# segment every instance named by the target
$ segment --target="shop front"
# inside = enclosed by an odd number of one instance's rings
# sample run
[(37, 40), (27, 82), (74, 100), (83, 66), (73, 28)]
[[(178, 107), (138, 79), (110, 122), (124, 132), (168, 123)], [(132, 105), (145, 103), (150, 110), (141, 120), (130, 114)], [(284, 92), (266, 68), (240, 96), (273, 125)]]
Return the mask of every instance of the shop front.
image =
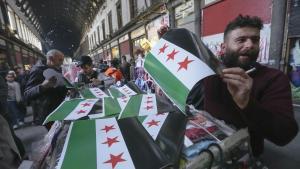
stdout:
[(163, 15), (157, 18), (146, 25), (146, 28), (148, 40), (150, 43), (150, 47), (152, 48), (156, 43), (159, 39), (157, 31), (163, 26), (169, 26), (167, 27), (171, 26), (169, 24), (169, 14), (164, 14), (166, 15)]
[(15, 55), (16, 65), (20, 66), (21, 68), (23, 65), (22, 58), (21, 49), (18, 45), (14, 45)]
[(29, 58), (28, 51), (24, 49), (22, 49), (22, 59), (24, 66), (27, 65), (31, 64), (30, 63)]
[(193, 0), (189, 0), (176, 7), (175, 8), (175, 27), (180, 28), (185, 28), (195, 33), (195, 19), (194, 6), (194, 2)]
[(140, 27), (135, 30), (131, 32), (131, 36), (132, 52), (134, 56), (136, 54), (134, 54), (137, 49), (141, 49), (141, 47), (140, 43), (141, 43), (143, 39), (146, 39), (145, 28), (146, 27), (142, 26)]
[(129, 58), (130, 59), (132, 55), (130, 53), (130, 46), (129, 37), (127, 33), (126, 35), (125, 35), (120, 38), (119, 39), (119, 43), (120, 51), (119, 49), (120, 55), (120, 56), (124, 56), (122, 55), (126, 56), (126, 57), (129, 62)]
[(119, 50), (118, 41), (116, 40), (112, 42), (111, 45), (111, 51), (112, 59), (116, 58), (120, 58), (119, 54)]

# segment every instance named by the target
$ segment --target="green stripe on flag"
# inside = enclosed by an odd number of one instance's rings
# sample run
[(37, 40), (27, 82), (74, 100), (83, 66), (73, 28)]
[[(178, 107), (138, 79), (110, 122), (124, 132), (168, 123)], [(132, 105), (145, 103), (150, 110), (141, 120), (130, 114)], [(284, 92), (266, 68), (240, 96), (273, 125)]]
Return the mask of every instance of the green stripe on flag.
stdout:
[(65, 78), (63, 78), (64, 82), (64, 84), (66, 87), (67, 88), (76, 88)]
[[(81, 121), (75, 122), (74, 123), (71, 134), (69, 140), (68, 145), (62, 165), (61, 169), (74, 169), (78, 168), (82, 169), (86, 168), (91, 169), (97, 169), (97, 164), (96, 155), (97, 157), (96, 148), (96, 132), (95, 121), (93, 120), (89, 120), (85, 121)], [(84, 133), (84, 138), (83, 136)]]
[(129, 117), (138, 116), (143, 95), (135, 95), (131, 97), (124, 109), (120, 118), (124, 118)]
[(76, 107), (80, 102), (84, 100), (85, 99), (74, 99), (72, 100), (64, 101), (57, 109), (53, 111), (49, 117), (48, 117), (44, 123), (46, 123), (50, 121), (61, 120), (62, 120), (70, 114)]
[(104, 112), (106, 117), (109, 116), (115, 115), (120, 113), (121, 109), (121, 108), (117, 100), (111, 97), (105, 97), (103, 98), (104, 100), (104, 108), (105, 112)]
[(140, 123), (144, 123), (142, 122), (148, 117), (146, 116), (139, 116), (137, 117)]
[(118, 89), (112, 87), (108, 89), (109, 91), (111, 96), (115, 98), (118, 98), (124, 96)]
[(144, 64), (144, 67), (146, 70), (160, 87), (170, 98), (178, 107), (180, 110), (184, 112), (185, 110), (186, 101), (189, 91), (187, 87), (173, 74), (158, 60), (154, 57), (152, 53), (149, 52), (146, 57)]
[(88, 89), (90, 88), (85, 88), (85, 89), (80, 91), (81, 94), (83, 98), (88, 99), (94, 99), (98, 97), (94, 97), (96, 96)]

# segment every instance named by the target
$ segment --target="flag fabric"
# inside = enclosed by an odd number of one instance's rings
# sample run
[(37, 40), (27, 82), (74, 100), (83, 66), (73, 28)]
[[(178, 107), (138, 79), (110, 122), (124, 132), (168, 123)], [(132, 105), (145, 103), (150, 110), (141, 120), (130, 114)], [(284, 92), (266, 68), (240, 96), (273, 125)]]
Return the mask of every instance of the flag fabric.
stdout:
[(117, 89), (119, 88), (114, 87), (110, 87), (108, 90), (109, 93), (111, 97), (117, 98), (126, 96)]
[(119, 116), (119, 119), (129, 117), (138, 116), (142, 116), (152, 114), (157, 114), (157, 107), (156, 98), (155, 94), (141, 94), (137, 95), (131, 96), (125, 107), (122, 110)]
[(123, 97), (117, 98), (117, 100), (122, 110), (123, 109), (124, 109), (130, 98), (131, 97), (124, 96)]
[(86, 88), (80, 91), (80, 92), (83, 98), (88, 99), (90, 99), (101, 98), (101, 99), (105, 97), (108, 97), (108, 95), (100, 89), (98, 88)]
[(159, 132), (167, 117), (169, 113), (157, 113), (159, 114), (154, 114), (146, 116), (143, 116), (143, 118), (139, 118), (139, 119), (144, 127), (153, 139), (154, 140), (156, 140), (157, 137)]
[(125, 96), (129, 97), (138, 94), (135, 92), (130, 88), (126, 85), (121, 86), (123, 87), (111, 87), (108, 89), (109, 93), (112, 97), (117, 98)]
[[(175, 165), (179, 158), (180, 158), (181, 150), (183, 147), (183, 143), (185, 131), (186, 124), (187, 122), (186, 118), (181, 112), (177, 111), (178, 112), (173, 112), (167, 113), (169, 112), (148, 115), (146, 116), (142, 116), (138, 117), (139, 120), (152, 138), (161, 149), (166, 155), (169, 159)], [(176, 168), (178, 167), (173, 167)]]
[(97, 101), (99, 100), (97, 99), (74, 99), (70, 100), (64, 101), (50, 114), (49, 114), (43, 124), (45, 124), (51, 121), (60, 120), (75, 120), (83, 117), (88, 115)]
[(70, 126), (63, 150), (56, 168), (59, 169), (82, 169), (84, 168), (93, 169), (145, 169), (162, 168), (169, 165), (170, 163), (154, 142), (149, 135), (146, 134), (143, 128), (136, 119), (132, 118), (123, 119), (118, 121), (114, 118), (105, 118), (107, 119), (88, 120), (73, 122)]
[(115, 115), (117, 115), (121, 112), (121, 108), (118, 101), (115, 98), (111, 97), (104, 97), (103, 100), (103, 111), (102, 113), (103, 117), (107, 117)]
[[(195, 84), (200, 80), (208, 76), (215, 74), (213, 70), (204, 62), (200, 58), (202, 57), (196, 56), (197, 52), (191, 53), (188, 44), (191, 44), (191, 42), (186, 42), (187, 37), (190, 33), (186, 30), (178, 29), (180, 30), (173, 30), (168, 32), (164, 35), (147, 55), (145, 59), (144, 68), (165, 93), (175, 104), (183, 113), (185, 110), (186, 100), (189, 93)], [(186, 34), (186, 38), (177, 39), (177, 36), (182, 36)], [(193, 44), (195, 46), (194, 41)]]
[(123, 95), (128, 96), (132, 96), (138, 94), (135, 92), (130, 88), (126, 85), (124, 85), (118, 88), (118, 89)]

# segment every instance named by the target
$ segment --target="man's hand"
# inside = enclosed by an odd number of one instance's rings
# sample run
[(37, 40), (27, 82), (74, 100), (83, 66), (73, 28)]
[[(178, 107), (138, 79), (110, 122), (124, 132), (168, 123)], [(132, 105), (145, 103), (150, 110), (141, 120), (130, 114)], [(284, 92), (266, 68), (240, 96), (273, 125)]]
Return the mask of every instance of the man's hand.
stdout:
[(41, 83), (42, 88), (47, 89), (48, 88), (55, 87), (57, 80), (55, 76), (52, 77), (47, 80), (44, 80), (42, 84)]
[(223, 70), (223, 74), (222, 77), (223, 81), (227, 84), (227, 88), (236, 104), (242, 109), (246, 107), (248, 104), (250, 98), (250, 94), (253, 84), (253, 80), (243, 69), (239, 68), (235, 67), (237, 68), (228, 68)]
[(97, 86), (101, 84), (101, 80), (93, 78), (94, 79), (90, 79), (92, 80), (92, 84), (93, 86)]

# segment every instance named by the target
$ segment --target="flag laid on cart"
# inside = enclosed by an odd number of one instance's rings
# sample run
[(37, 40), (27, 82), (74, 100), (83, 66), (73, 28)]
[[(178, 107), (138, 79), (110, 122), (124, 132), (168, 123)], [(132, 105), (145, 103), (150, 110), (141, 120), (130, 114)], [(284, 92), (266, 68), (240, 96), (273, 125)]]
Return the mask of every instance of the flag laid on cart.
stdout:
[(130, 88), (126, 85), (125, 85), (121, 87), (111, 87), (108, 89), (109, 93), (112, 97), (117, 98), (125, 96), (129, 97), (138, 94), (135, 92)]
[(116, 98), (122, 97), (126, 96), (117, 89), (119, 88), (114, 87), (110, 87), (109, 89), (108, 87), (108, 91), (110, 95), (110, 96)]
[(121, 112), (121, 108), (118, 102), (115, 98), (111, 97), (107, 97), (103, 98), (103, 116), (106, 117), (117, 115)]
[(186, 103), (187, 97), (189, 93), (195, 84), (200, 80), (215, 73), (208, 65), (201, 55), (205, 55), (207, 51), (202, 52), (198, 45), (192, 34), (186, 29), (172, 29), (164, 35), (147, 55), (145, 59), (144, 66), (145, 69), (164, 92), (182, 112), (184, 112)]
[(83, 117), (88, 115), (97, 101), (99, 100), (97, 99), (73, 99), (71, 100), (63, 101), (52, 113), (48, 115), (43, 124), (45, 124), (51, 121), (62, 120), (75, 120)]
[(63, 150), (56, 168), (59, 169), (81, 169), (85, 168), (92, 169), (146, 169), (162, 168), (168, 166), (170, 162), (146, 132), (136, 118), (129, 118), (118, 120), (118, 121), (114, 118), (108, 118), (106, 119), (89, 120), (73, 122), (70, 126)]
[(166, 112), (166, 113), (151, 114), (151, 115), (137, 117), (149, 134), (157, 144), (172, 162), (172, 163), (176, 163), (176, 161), (180, 156), (181, 151), (180, 151), (183, 145), (183, 138), (184, 138), (186, 122), (187, 122), (186, 118), (182, 113), (178, 112), (169, 112), (171, 113)]
[(90, 99), (101, 98), (101, 99), (105, 97), (108, 97), (108, 95), (100, 89), (98, 88), (86, 88), (80, 91), (80, 92), (83, 98), (88, 99)]
[(117, 100), (122, 110), (123, 109), (124, 109), (130, 98), (131, 97), (124, 96), (123, 97), (117, 98)]
[(122, 110), (119, 116), (119, 119), (122, 118), (137, 116), (142, 116), (152, 114), (157, 114), (157, 107), (156, 98), (155, 94), (138, 94), (140, 95), (135, 95), (130, 97), (129, 100), (126, 105)]
[(126, 85), (122, 85), (124, 86), (118, 88), (118, 89), (123, 95), (128, 96), (132, 96), (138, 94), (135, 92), (130, 88)]

